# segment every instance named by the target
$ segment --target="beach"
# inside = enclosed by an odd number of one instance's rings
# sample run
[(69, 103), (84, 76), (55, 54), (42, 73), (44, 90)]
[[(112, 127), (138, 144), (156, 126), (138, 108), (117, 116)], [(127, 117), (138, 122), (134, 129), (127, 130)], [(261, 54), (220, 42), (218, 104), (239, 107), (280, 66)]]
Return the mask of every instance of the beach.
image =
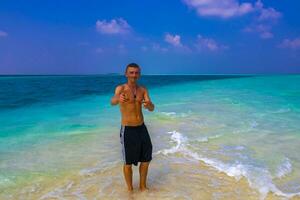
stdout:
[[(148, 128), (153, 144), (153, 159), (150, 164), (148, 176), (148, 186), (150, 190), (142, 193), (138, 191), (138, 168), (134, 166), (134, 194), (129, 194), (126, 190), (122, 169), (122, 158), (119, 134), (120, 128), (120, 116), (118, 106), (112, 107), (109, 103), (115, 86), (125, 80), (120, 76), (88, 76), (0, 77), (1, 86), (8, 89), (1, 91), (0, 131), (0, 199), (183, 199), (300, 199), (300, 157), (297, 152), (300, 146), (300, 75), (263, 76), (164, 76), (144, 76), (141, 82), (147, 86), (156, 108), (154, 112), (144, 111), (145, 123)], [(60, 88), (53, 84), (59, 82)]]

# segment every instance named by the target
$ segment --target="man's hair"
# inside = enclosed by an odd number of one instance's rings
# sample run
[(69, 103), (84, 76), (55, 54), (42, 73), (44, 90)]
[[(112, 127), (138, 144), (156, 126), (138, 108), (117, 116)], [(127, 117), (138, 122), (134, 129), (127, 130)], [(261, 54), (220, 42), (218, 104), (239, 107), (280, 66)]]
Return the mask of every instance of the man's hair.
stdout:
[(127, 71), (129, 67), (138, 68), (140, 69), (140, 66), (138, 64), (134, 63), (131, 63), (127, 65), (126, 68), (125, 72), (127, 72)]

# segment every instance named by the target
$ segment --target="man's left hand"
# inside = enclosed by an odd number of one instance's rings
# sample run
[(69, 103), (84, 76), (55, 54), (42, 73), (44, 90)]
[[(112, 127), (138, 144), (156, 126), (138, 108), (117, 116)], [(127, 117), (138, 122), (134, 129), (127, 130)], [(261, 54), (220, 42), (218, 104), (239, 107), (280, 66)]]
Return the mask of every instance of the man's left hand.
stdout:
[(143, 101), (142, 104), (143, 102), (143, 107), (146, 109), (150, 109), (152, 106), (153, 105), (151, 101)]

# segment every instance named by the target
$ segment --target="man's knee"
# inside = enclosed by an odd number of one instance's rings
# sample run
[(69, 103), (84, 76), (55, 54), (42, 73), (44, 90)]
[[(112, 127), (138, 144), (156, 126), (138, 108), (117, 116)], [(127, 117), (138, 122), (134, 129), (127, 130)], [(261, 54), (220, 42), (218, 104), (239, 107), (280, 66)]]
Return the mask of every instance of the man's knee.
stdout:
[(127, 169), (131, 169), (132, 168), (132, 164), (124, 164), (124, 168)]
[(148, 162), (142, 162), (140, 163), (141, 165), (146, 166), (150, 164), (150, 161), (146, 161)]

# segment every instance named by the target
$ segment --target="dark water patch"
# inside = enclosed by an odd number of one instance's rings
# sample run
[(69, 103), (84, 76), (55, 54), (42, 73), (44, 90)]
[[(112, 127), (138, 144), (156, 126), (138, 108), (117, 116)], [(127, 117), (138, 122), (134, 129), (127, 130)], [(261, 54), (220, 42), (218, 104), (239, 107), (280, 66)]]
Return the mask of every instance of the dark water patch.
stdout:
[[(66, 100), (70, 100), (90, 95), (98, 95), (109, 94), (113, 95), (115, 87), (120, 84), (126, 82), (126, 78), (122, 75), (97, 75), (75, 76), (58, 76), (0, 76), (0, 111), (10, 109), (33, 105), (37, 103), (44, 103), (49, 104)], [(140, 84), (149, 88), (194, 81), (202, 81), (222, 79), (247, 77), (249, 76), (227, 75), (143, 75), (139, 81)]]

